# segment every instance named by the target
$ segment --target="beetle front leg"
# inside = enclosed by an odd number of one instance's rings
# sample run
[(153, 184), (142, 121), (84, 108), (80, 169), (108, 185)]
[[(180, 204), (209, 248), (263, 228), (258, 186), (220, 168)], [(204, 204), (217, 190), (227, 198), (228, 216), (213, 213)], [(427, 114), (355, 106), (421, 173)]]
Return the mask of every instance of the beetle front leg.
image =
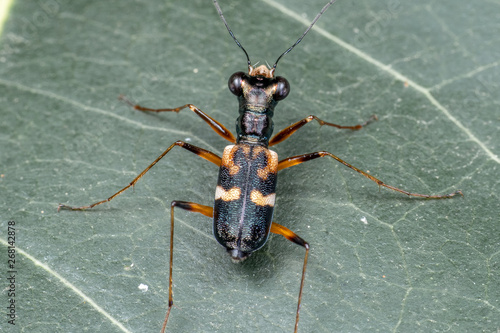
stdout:
[(349, 126), (340, 125), (324, 121), (313, 115), (311, 115), (293, 124), (277, 133), (275, 136), (273, 136), (269, 142), (269, 146), (275, 145), (285, 140), (303, 126), (313, 120), (315, 120), (322, 126), (324, 125), (334, 127), (341, 129), (359, 130), (372, 122), (377, 120), (376, 115), (372, 115), (368, 120), (361, 124)]
[(184, 109), (188, 108), (196, 114), (211, 127), (214, 131), (225, 139), (233, 143), (237, 142), (234, 135), (223, 125), (214, 119), (192, 104), (186, 104), (182, 106), (175, 108), (170, 108), (156, 109), (144, 107), (136, 104), (127, 99), (125, 96), (121, 95), (118, 99), (122, 100), (136, 110), (147, 112), (157, 112), (155, 113), (164, 112), (179, 112)]

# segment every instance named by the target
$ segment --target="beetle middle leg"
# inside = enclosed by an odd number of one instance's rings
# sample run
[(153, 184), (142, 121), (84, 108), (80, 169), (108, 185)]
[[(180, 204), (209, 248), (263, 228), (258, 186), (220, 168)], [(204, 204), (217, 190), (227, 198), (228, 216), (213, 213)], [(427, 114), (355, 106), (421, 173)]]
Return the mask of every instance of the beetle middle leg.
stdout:
[(328, 156), (332, 158), (346, 166), (356, 171), (379, 185), (398, 192), (411, 196), (426, 198), (431, 199), (443, 199), (450, 198), (458, 194), (463, 195), (463, 193), (459, 190), (449, 194), (441, 195), (431, 195), (414, 193), (389, 185), (361, 170), (355, 167), (336, 156), (326, 151), (317, 152), (290, 157), (282, 160), (278, 162), (278, 171), (308, 161), (318, 158)]
[(110, 201), (131, 187), (133, 187), (137, 182), (142, 177), (175, 146), (181, 147), (219, 166), (221, 165), (221, 158), (215, 154), (209, 151), (190, 144), (186, 143), (182, 141), (177, 141), (169, 147), (159, 156), (144, 170), (131, 182), (126, 186), (106, 199), (102, 200), (86, 206), (74, 207), (62, 204), (58, 205), (58, 210), (62, 209), (67, 210), (83, 210), (90, 209), (96, 206), (106, 202)]
[(203, 205), (191, 202), (181, 201), (172, 201), (171, 206), (171, 215), (170, 238), (170, 248), (169, 271), (169, 296), (168, 307), (162, 327), (161, 333), (164, 333), (166, 328), (170, 312), (173, 305), (173, 282), (172, 278), (173, 262), (173, 252), (174, 230), (174, 207), (181, 208), (188, 211), (200, 213), (208, 217), (213, 218), (213, 207)]

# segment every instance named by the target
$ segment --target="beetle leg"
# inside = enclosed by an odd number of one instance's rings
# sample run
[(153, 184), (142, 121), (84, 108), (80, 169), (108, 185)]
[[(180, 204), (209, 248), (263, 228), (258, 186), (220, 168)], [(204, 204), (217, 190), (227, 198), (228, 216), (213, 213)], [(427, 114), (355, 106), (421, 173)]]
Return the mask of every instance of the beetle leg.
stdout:
[(299, 292), (297, 308), (296, 314), (296, 318), (294, 332), (296, 333), (298, 329), (299, 318), (299, 314), (301, 306), (301, 301), (304, 283), (307, 263), (309, 251), (309, 244), (303, 239), (292, 231), (285, 227), (274, 222), (273, 221), (270, 232), (284, 236), (287, 239), (299, 245), (304, 247), (306, 251), (303, 264), (302, 274)]
[(273, 136), (269, 142), (269, 146), (275, 145), (285, 140), (303, 126), (313, 120), (315, 120), (322, 126), (324, 125), (334, 127), (341, 129), (345, 129), (358, 130), (366, 126), (378, 118), (374, 115), (373, 115), (365, 122), (361, 124), (350, 126), (345, 126), (327, 122), (322, 120), (314, 115), (311, 115), (293, 124), (277, 133), (275, 136)]
[(223, 125), (214, 119), (192, 104), (186, 104), (182, 106), (175, 108), (171, 108), (155, 109), (143, 107), (135, 104), (122, 95), (118, 97), (136, 110), (142, 111), (153, 112), (179, 112), (184, 109), (188, 108), (196, 114), (206, 122), (214, 131), (225, 139), (233, 143), (237, 142), (234, 135)]
[(177, 141), (168, 148), (159, 156), (144, 170), (131, 182), (126, 186), (108, 198), (94, 203), (87, 206), (75, 207), (70, 206), (62, 204), (58, 205), (58, 210), (62, 209), (67, 210), (84, 210), (89, 209), (106, 202), (110, 201), (123, 192), (136, 184), (138, 180), (144, 176), (148, 171), (170, 151), (173, 147), (178, 146), (183, 148), (219, 166), (221, 165), (221, 158), (215, 154), (209, 151), (190, 144), (186, 143), (182, 141)]
[(181, 201), (172, 201), (171, 206), (171, 216), (170, 239), (170, 248), (169, 271), (169, 296), (168, 307), (162, 327), (161, 333), (164, 333), (166, 328), (170, 312), (173, 305), (173, 282), (172, 278), (173, 262), (173, 252), (174, 230), (174, 207), (181, 208), (188, 211), (200, 213), (208, 217), (213, 218), (213, 209), (212, 207), (199, 204), (191, 202)]
[(463, 195), (460, 189), (450, 194), (440, 195), (433, 195), (413, 193), (387, 184), (363, 171), (355, 167), (336, 156), (328, 152), (324, 151), (319, 151), (321, 152), (317, 152), (306, 154), (291, 157), (281, 160), (278, 164), (278, 171), (292, 166), (300, 164), (304, 162), (318, 158), (328, 156), (332, 158), (346, 166), (356, 171), (379, 185), (404, 194), (411, 196), (426, 198), (431, 199), (441, 199), (450, 198), (458, 194)]

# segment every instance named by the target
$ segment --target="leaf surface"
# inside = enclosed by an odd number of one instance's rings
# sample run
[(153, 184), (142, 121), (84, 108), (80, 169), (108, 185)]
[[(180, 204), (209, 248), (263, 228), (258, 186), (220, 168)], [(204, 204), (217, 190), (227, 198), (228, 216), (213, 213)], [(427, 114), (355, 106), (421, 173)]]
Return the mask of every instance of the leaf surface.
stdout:
[[(413, 199), (382, 188), (327, 157), (280, 172), (275, 219), (309, 241), (311, 249), (301, 313), (299, 332), (467, 332), (495, 332), (500, 326), (499, 196), (499, 78), (498, 3), (487, 1), (342, 1), (328, 10), (311, 33), (278, 64), (277, 73), (291, 83), (291, 95), (276, 107), (275, 132), (313, 113), (324, 120), (346, 125), (361, 123), (375, 113), (380, 120), (357, 132), (336, 130), (311, 123), (275, 148), (281, 158), (325, 149), (390, 184), (418, 193), (443, 194), (462, 189), (466, 197), (437, 201)], [(234, 131), (238, 103), (226, 87), (231, 73), (247, 69), (244, 55), (231, 40), (210, 1), (40, 1), (15, 1), (0, 37), (0, 129), (2, 262), (6, 262), (8, 220), (16, 221), (18, 326), (25, 332), (155, 332), (160, 330), (168, 300), (168, 253), (170, 201), (181, 199), (211, 206), (218, 174), (216, 166), (176, 147), (133, 188), (109, 203), (86, 212), (57, 211), (57, 204), (84, 205), (104, 199), (127, 184), (175, 140), (184, 140), (220, 155), (226, 143), (189, 110), (174, 114), (142, 114), (116, 99), (121, 94), (147, 107), (175, 107), (191, 102)], [(174, 274), (175, 304), (168, 327), (169, 332), (292, 332), (304, 249), (273, 235), (266, 246), (241, 265), (234, 265), (213, 238), (209, 218), (178, 210), (176, 214)], [(265, 1), (220, 3), (228, 22), (254, 62), (271, 63), (298, 38), (323, 5), (323, 1)], [(0, 326), (10, 328), (3, 318)]]

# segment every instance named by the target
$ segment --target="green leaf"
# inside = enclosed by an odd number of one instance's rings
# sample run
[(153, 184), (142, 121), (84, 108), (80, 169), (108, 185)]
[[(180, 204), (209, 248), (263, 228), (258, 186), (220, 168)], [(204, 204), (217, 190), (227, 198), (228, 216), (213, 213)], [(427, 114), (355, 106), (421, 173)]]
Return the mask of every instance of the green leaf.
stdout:
[[(380, 120), (355, 133), (309, 124), (275, 148), (281, 158), (325, 149), (388, 183), (417, 193), (442, 194), (462, 189), (466, 197), (432, 201), (408, 197), (382, 188), (327, 157), (280, 172), (275, 221), (290, 228), (310, 243), (311, 249), (304, 291), (299, 332), (494, 332), (500, 327), (499, 192), (500, 171), (498, 4), (490, 1), (341, 1), (330, 8), (300, 45), (281, 60), (276, 73), (290, 80), (292, 94), (278, 105), (274, 118), (276, 131), (311, 114), (328, 121), (347, 125), (361, 123), (375, 113)], [(57, 211), (57, 204), (83, 205), (104, 199), (127, 184), (175, 140), (184, 140), (219, 154), (227, 143), (189, 110), (174, 114), (143, 114), (116, 100), (120, 93), (148, 107), (175, 107), (191, 102), (233, 130), (238, 104), (227, 88), (227, 78), (234, 72), (246, 69), (245, 57), (230, 38), (210, 1), (85, 1), (47, 0), (14, 2), (0, 38), (0, 132), (1, 246), (2, 276), (7, 275), (8, 220), (16, 223), (16, 326), (31, 332), (159, 332), (168, 300), (168, 262), (170, 201), (181, 199), (211, 206), (218, 169), (203, 159), (176, 148), (131, 189), (109, 203), (86, 212)], [(266, 246), (241, 265), (232, 264), (224, 249), (213, 240), (209, 218), (180, 210), (176, 214), (174, 262), (175, 305), (168, 324), (168, 332), (292, 332), (304, 250), (279, 236), (272, 236)], [(252, 62), (271, 63), (298, 38), (326, 0), (220, 2), (231, 28), (249, 53)], [(0, 302), (5, 311), (9, 297), (3, 292)], [(0, 327), (12, 328), (3, 316)]]

